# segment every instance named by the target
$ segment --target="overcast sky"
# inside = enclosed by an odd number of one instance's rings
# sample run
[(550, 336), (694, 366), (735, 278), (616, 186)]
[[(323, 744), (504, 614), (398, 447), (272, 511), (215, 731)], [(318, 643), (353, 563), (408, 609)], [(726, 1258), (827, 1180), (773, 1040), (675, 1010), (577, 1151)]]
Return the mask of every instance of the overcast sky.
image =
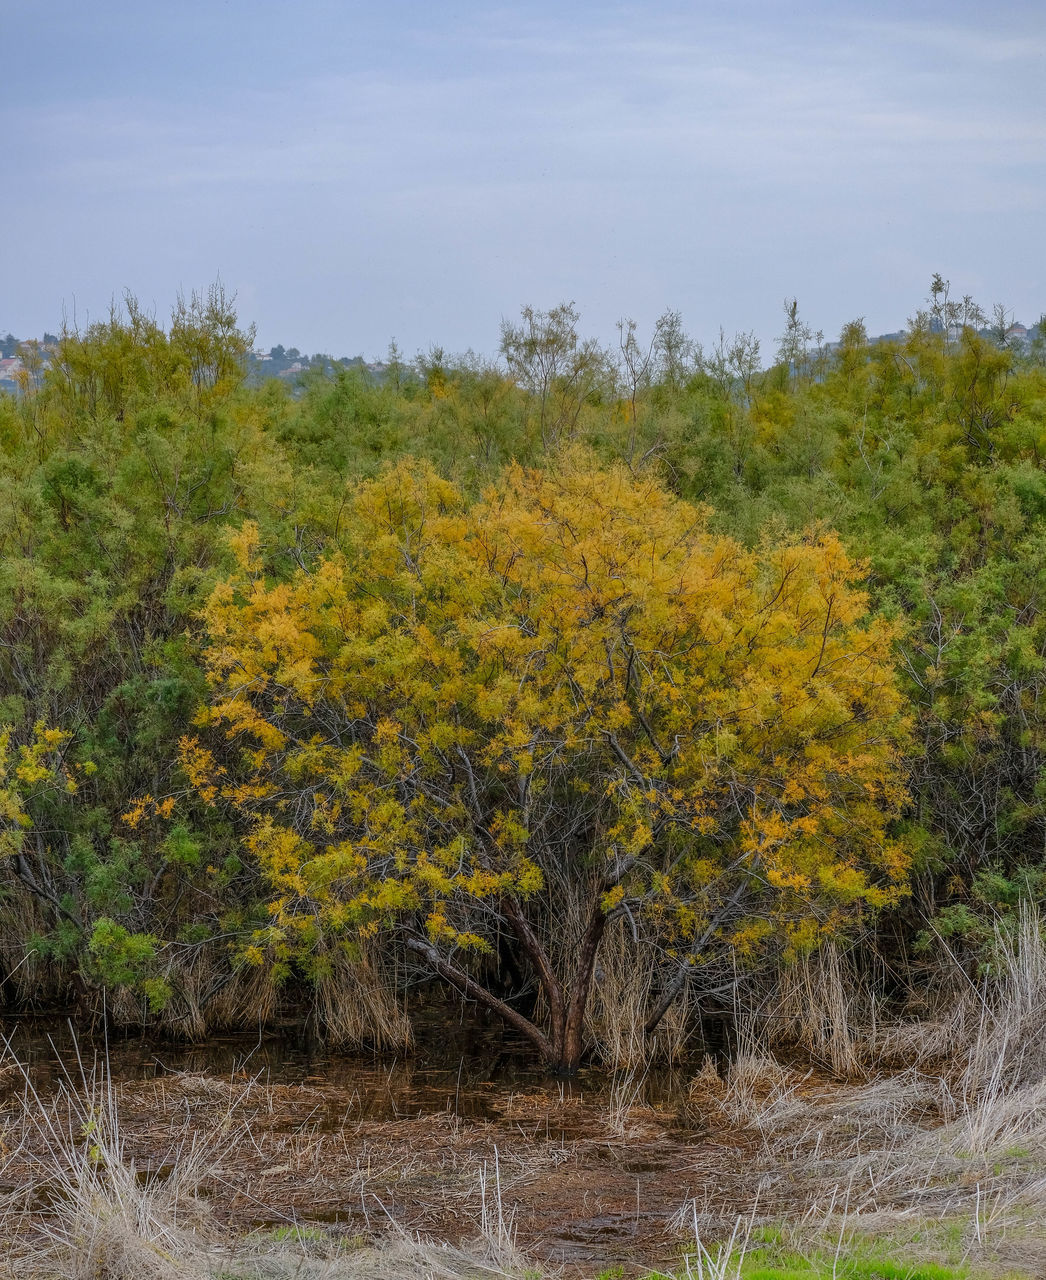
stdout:
[(394, 335), (406, 354), (431, 345), (494, 352), (501, 317), (574, 299), (585, 331), (610, 340), (616, 318), (630, 314), (646, 329), (666, 307), (681, 310), (688, 331), (707, 342), (719, 329), (755, 329), (769, 347), (783, 326), (782, 298), (796, 294), (805, 319), (834, 337), (844, 321), (863, 315), (873, 333), (894, 329), (921, 303), (934, 270), (987, 306), (1001, 300), (1028, 324), (1046, 307), (1046, 4), (866, 1), (690, 3), (386, 3), (57, 0), (41, 5), (0, 1), (0, 330), (27, 335), (99, 317), (126, 288), (165, 317), (175, 296), (220, 278), (237, 294), (241, 320), (258, 322), (258, 344), (376, 356)]

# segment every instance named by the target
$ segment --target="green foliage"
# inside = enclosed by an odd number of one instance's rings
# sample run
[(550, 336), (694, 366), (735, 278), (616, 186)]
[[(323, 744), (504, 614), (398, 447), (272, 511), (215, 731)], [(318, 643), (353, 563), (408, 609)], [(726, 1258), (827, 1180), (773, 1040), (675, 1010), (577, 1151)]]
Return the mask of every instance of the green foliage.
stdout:
[(129, 933), (124, 927), (105, 917), (95, 921), (88, 944), (88, 954), (101, 981), (107, 985), (134, 985), (150, 973), (156, 958), (156, 938), (150, 935)]
[[(224, 554), (223, 529), (243, 504), (281, 524), (282, 509), (261, 496), (279, 493), (285, 468), (279, 448), (239, 400), (242, 360), (250, 336), (240, 334), (220, 290), (180, 303), (166, 333), (129, 298), (126, 311), (80, 333), (64, 333), (41, 387), (20, 402), (0, 400), (0, 546), (0, 686), (15, 742), (29, 742), (34, 721), (46, 720), (72, 732), (62, 764), (75, 789), (36, 787), (27, 802), (32, 841), (18, 862), (6, 862), (5, 930), (33, 941), (34, 954), (55, 961), (81, 959), (80, 977), (114, 982), (112, 957), (94, 923), (108, 920), (135, 937), (170, 936), (189, 918), (209, 919), (208, 933), (219, 932), (226, 905), (214, 898), (205, 865), (228, 858), (233, 840), (221, 826), (132, 834), (121, 817), (143, 793), (165, 794), (174, 784), (175, 745), (204, 693), (203, 677), (190, 628)], [(135, 984), (146, 970), (128, 954), (123, 981)], [(41, 973), (26, 969), (26, 982), (39, 983)], [(164, 999), (155, 987), (149, 994), (154, 1006)]]
[[(247, 388), (242, 377), (251, 340), (220, 287), (180, 301), (165, 326), (129, 298), (101, 322), (59, 335), (50, 370), (28, 353), (34, 372), (19, 396), (0, 395), (0, 724), (8, 725), (0, 879), (0, 933), (10, 950), (25, 997), (108, 983), (124, 944), (99, 942), (99, 924), (164, 947), (164, 971), (204, 953), (221, 970), (269, 919), (269, 888), (242, 849), (244, 816), (203, 801), (178, 755), (209, 695), (200, 612), (233, 565), (226, 533), (256, 524), (265, 590), (291, 583), (304, 566), (360, 552), (359, 484), (406, 457), (428, 463), (467, 508), (517, 463), (560, 475), (578, 444), (603, 468), (624, 467), (639, 485), (656, 482), (702, 510), (708, 533), (749, 551), (834, 535), (863, 572), (871, 612), (898, 636), (895, 659), (913, 744), (907, 767), (912, 802), (899, 835), (914, 861), (913, 899), (894, 908), (888, 945), (930, 964), (941, 939), (975, 971), (986, 962), (995, 921), (1046, 888), (1046, 372), (1042, 334), (1022, 353), (982, 328), (975, 303), (953, 301), (938, 279), (899, 340), (870, 344), (862, 321), (847, 325), (831, 351), (789, 301), (779, 365), (763, 371), (752, 334), (724, 335), (703, 355), (668, 312), (646, 336), (628, 319), (612, 352), (585, 338), (574, 306), (525, 310), (501, 330), (501, 364), (433, 349), (408, 366), (396, 351), (385, 374), (317, 364), (293, 390), (278, 380)], [(159, 956), (125, 956), (128, 982), (161, 1005)], [(43, 775), (17, 777), (21, 752), (36, 752)], [(44, 751), (36, 726), (68, 736)], [(286, 955), (278, 963), (288, 981), (304, 972)]]
[(963, 1268), (952, 1268), (929, 1263), (896, 1262), (883, 1259), (822, 1258), (812, 1259), (798, 1258), (778, 1264), (764, 1265), (754, 1262), (743, 1264), (740, 1273), (742, 1280), (966, 1280), (968, 1272)]

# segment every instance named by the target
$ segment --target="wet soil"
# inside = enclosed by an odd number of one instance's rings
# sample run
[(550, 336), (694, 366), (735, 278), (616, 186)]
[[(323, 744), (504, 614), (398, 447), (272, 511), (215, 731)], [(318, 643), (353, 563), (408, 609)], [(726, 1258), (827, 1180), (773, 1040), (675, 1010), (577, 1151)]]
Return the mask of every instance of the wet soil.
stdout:
[[(759, 1183), (749, 1161), (750, 1136), (710, 1126), (686, 1104), (687, 1073), (651, 1073), (640, 1080), (591, 1071), (565, 1082), (550, 1080), (531, 1067), (522, 1046), (464, 1033), (421, 1044), (409, 1058), (381, 1059), (313, 1051), (294, 1038), (254, 1039), (233, 1035), (197, 1047), (111, 1037), (107, 1045), (75, 1037), (71, 1030), (23, 1023), (4, 1031), (35, 1090), (44, 1096), (63, 1082), (82, 1095), (112, 1081), (125, 1151), (146, 1179), (167, 1176), (190, 1143), (206, 1156), (202, 1189), (212, 1216), (235, 1233), (300, 1223), (343, 1234), (369, 1233), (393, 1222), (456, 1243), (474, 1235), (481, 1221), (490, 1232), (509, 1231), (532, 1257), (587, 1272), (617, 1264), (635, 1267), (677, 1259), (680, 1229), (671, 1222), (687, 1201), (720, 1208), (727, 1220), (753, 1205)], [(26, 1082), (16, 1068), (7, 1067), (8, 1108)]]
[(714, 1072), (651, 1072), (640, 1078), (586, 1070), (570, 1081), (552, 1081), (535, 1070), (525, 1048), (498, 1028), (438, 1025), (408, 1057), (382, 1059), (317, 1050), (293, 1036), (214, 1038), (202, 1047), (111, 1036), (107, 1044), (74, 1035), (70, 1028), (24, 1023), (6, 1029), (8, 1065), (0, 1065), (0, 1145), (7, 1152), (0, 1192), (31, 1188), (40, 1214), (62, 1211), (50, 1186), (36, 1183), (46, 1131), (23, 1122), (28, 1084), (43, 1100), (65, 1089), (117, 1114), (123, 1151), (145, 1183), (192, 1176), (188, 1190), (205, 1205), (212, 1233), (235, 1235), (300, 1226), (332, 1236), (370, 1236), (393, 1224), (457, 1244), (477, 1236), (513, 1238), (526, 1255), (584, 1277), (618, 1265), (633, 1274), (652, 1266), (679, 1267), (681, 1242), (693, 1238), (696, 1221), (705, 1239), (728, 1235), (741, 1214), (768, 1220), (799, 1218), (822, 1198), (829, 1214), (842, 1186), (858, 1212), (923, 1210), (940, 1216), (962, 1200), (964, 1171), (935, 1156), (913, 1192), (904, 1146), (942, 1121), (929, 1076), (850, 1086), (821, 1074), (761, 1062), (750, 1087), (752, 1112), (723, 1104), (723, 1083)]

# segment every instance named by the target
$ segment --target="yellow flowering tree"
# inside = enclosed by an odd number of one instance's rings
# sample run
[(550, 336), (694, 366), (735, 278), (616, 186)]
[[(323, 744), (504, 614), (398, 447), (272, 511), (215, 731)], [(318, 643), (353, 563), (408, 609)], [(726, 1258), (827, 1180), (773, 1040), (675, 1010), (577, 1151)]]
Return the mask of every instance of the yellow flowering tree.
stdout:
[[(352, 545), (275, 584), (265, 579), (257, 529), (248, 523), (233, 539), (239, 569), (215, 590), (205, 610), (212, 698), (203, 736), (183, 742), (183, 766), (203, 799), (234, 804), (249, 820), (248, 845), (272, 887), (271, 925), (254, 952), (288, 959), (316, 947), (321, 937), (391, 930), (435, 975), (497, 1012), (533, 1043), (550, 1069), (573, 1071), (583, 1056), (583, 1019), (604, 930), (615, 914), (640, 920), (661, 972), (660, 998), (648, 1013), (651, 1030), (701, 959), (730, 945), (807, 944), (848, 917), (904, 893), (908, 860), (888, 829), (906, 800), (900, 763), (905, 731), (891, 660), (893, 625), (867, 616), (860, 571), (830, 534), (750, 550), (708, 531), (706, 513), (674, 497), (653, 478), (597, 468), (584, 456), (568, 455), (555, 473), (512, 469), (475, 504), (422, 463), (404, 463), (357, 489), (351, 514)], [(492, 981), (500, 960), (541, 988), (540, 1014), (529, 1015)], [(223, 733), (233, 750), (214, 748)]]

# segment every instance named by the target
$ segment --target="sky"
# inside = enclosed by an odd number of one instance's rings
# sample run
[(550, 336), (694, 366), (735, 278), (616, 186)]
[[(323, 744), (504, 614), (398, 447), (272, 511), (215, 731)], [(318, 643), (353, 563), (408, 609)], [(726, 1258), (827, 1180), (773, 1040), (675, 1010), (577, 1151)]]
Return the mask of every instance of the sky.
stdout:
[(42, 7), (0, 0), (0, 331), (26, 336), (103, 317), (127, 289), (163, 319), (177, 297), (220, 280), (235, 294), (242, 323), (257, 323), (257, 345), (380, 357), (393, 337), (406, 355), (435, 346), (494, 354), (502, 319), (573, 300), (585, 334), (613, 342), (617, 319), (634, 317), (644, 333), (667, 307), (681, 312), (687, 331), (708, 345), (720, 331), (754, 330), (768, 355), (784, 326), (783, 299), (797, 296), (802, 318), (831, 337), (859, 315), (873, 334), (897, 329), (924, 301), (934, 271), (987, 307), (999, 301), (1028, 325), (1046, 309), (1046, 9), (1041, 0), (964, 3), (738, 0), (731, 3), (459, 3), (197, 0), (172, 3), (54, 0)]

